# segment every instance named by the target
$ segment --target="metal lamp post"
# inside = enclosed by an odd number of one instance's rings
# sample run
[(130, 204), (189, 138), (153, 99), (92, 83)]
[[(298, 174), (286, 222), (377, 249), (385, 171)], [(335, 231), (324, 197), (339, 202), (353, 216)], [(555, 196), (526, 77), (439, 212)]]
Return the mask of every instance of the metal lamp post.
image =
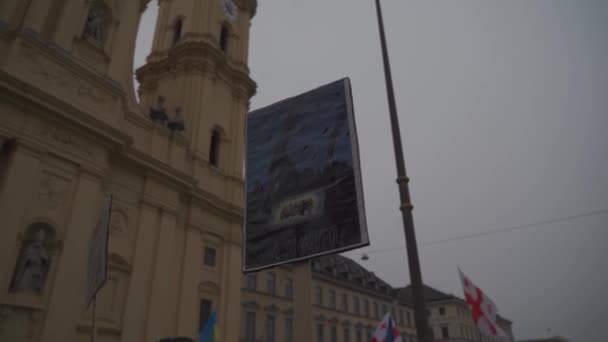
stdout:
[(403, 225), (407, 250), (409, 270), (410, 274), (415, 319), (417, 335), (420, 342), (431, 342), (431, 337), (428, 325), (423, 294), (423, 286), (413, 220), (412, 211), (413, 207), (411, 202), (408, 185), (409, 180), (406, 173), (403, 151), (391, 73), (386, 40), (383, 21), (380, 0), (375, 1), (376, 6), (383, 60), (389, 110), (395, 155), (397, 172), (397, 181), (399, 188), (400, 202), (400, 209), (402, 213)]

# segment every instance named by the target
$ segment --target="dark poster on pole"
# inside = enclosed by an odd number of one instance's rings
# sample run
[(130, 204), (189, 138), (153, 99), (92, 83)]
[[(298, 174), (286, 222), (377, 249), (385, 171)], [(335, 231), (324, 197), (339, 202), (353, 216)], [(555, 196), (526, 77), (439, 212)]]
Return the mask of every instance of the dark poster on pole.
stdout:
[(246, 120), (246, 205), (244, 239), (244, 272), (253, 271), (281, 264), (305, 260), (318, 256), (341, 252), (369, 245), (365, 216), (357, 139), (353, 109), (350, 81), (346, 78), (249, 113)]

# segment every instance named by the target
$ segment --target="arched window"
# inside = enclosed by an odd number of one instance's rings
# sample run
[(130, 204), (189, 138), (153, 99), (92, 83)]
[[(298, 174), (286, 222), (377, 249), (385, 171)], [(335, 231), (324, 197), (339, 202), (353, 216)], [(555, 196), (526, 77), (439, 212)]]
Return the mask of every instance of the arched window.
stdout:
[(209, 158), (209, 163), (215, 167), (217, 167), (219, 162), (220, 144), (221, 137), (220, 133), (217, 129), (213, 129), (211, 137), (210, 145)]
[(221, 28), (219, 42), (220, 47), (223, 51), (227, 51), (229, 42), (229, 38), (230, 32), (228, 28), (224, 23)]
[(173, 34), (173, 45), (177, 44), (181, 38), (182, 34), (183, 22), (183, 18), (178, 18), (175, 23)]

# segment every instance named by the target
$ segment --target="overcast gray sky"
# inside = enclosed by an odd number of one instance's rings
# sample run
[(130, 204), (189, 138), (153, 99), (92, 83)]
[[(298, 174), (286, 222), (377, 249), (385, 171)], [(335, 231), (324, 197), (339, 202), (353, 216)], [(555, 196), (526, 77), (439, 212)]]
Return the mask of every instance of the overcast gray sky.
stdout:
[[(604, 323), (608, 316), (608, 214), (599, 214), (515, 231), (429, 245), (429, 242), (608, 209), (608, 0), (415, 1), (383, 0), (384, 12), (406, 160), (411, 188), (424, 282), (445, 292), (463, 296), (456, 268), (461, 267), (496, 303), (501, 314), (513, 320), (516, 339), (560, 334), (576, 342), (608, 342), (608, 330)], [(351, 77), (361, 153), (366, 205), (371, 247), (346, 254), (358, 260), (362, 251), (369, 251), (371, 259), (360, 263), (397, 287), (409, 283), (403, 236), (396, 183), (396, 176), (373, 0), (261, 0), (257, 16), (253, 19), (250, 50), (250, 70), (259, 87), (250, 109), (255, 109), (345, 76)], [(143, 17), (135, 65), (141, 65), (149, 51), (158, 6), (153, 2)]]

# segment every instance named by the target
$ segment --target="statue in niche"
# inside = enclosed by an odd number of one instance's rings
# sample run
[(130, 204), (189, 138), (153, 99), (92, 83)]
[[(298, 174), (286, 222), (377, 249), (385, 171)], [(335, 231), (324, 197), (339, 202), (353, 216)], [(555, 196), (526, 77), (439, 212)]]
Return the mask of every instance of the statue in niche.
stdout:
[(88, 38), (102, 45), (104, 35), (104, 31), (105, 27), (104, 22), (104, 14), (103, 10), (97, 7), (91, 7), (87, 16), (83, 33), (83, 38)]
[(42, 291), (48, 274), (50, 264), (50, 260), (47, 241), (47, 232), (44, 226), (40, 226), (30, 234), (28, 234), (28, 238), (25, 242), (18, 258), (13, 277), (10, 289), (11, 292), (22, 292), (38, 294)]

